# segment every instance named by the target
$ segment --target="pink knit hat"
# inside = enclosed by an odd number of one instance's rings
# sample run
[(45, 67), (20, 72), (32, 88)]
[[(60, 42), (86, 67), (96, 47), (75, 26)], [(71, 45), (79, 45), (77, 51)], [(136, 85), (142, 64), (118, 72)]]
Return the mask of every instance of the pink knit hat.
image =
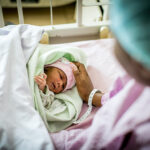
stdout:
[(65, 58), (61, 58), (55, 62), (54, 63), (45, 65), (44, 68), (46, 68), (52, 66), (62, 70), (65, 74), (67, 78), (67, 83), (65, 89), (64, 88), (63, 92), (67, 90), (72, 88), (75, 84), (75, 79), (73, 73), (72, 68), (76, 68), (76, 66)]

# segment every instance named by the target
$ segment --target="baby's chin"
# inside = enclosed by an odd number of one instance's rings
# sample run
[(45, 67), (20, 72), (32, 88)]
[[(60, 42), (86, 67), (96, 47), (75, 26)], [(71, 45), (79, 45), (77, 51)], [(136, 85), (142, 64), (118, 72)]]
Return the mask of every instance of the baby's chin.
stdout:
[(62, 91), (55, 89), (56, 90), (49, 88), (50, 91), (54, 92), (54, 94), (58, 94), (62, 92)]
[(60, 92), (60, 90), (58, 91), (52, 91), (56, 94), (62, 93), (62, 89)]

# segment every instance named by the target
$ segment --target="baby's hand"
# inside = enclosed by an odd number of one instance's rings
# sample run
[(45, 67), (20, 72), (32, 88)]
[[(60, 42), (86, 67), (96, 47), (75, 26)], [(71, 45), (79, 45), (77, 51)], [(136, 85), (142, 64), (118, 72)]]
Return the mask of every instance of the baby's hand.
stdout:
[(46, 81), (47, 75), (44, 73), (43, 73), (39, 75), (34, 77), (35, 82), (38, 84), (39, 89), (43, 91), (44, 93), (44, 89), (46, 85)]

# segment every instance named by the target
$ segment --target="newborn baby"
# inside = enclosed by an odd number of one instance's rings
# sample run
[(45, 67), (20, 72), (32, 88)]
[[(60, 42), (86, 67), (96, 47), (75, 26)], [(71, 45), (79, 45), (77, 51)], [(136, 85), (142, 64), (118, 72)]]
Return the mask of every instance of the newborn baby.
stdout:
[(54, 98), (54, 93), (57, 94), (65, 91), (72, 88), (75, 84), (75, 80), (72, 69), (75, 69), (76, 67), (75, 65), (66, 59), (64, 58), (62, 58), (52, 64), (45, 65), (44, 68), (44, 73), (40, 75), (34, 77), (35, 82), (37, 83), (39, 88), (42, 91), (40, 92), (44, 105), (45, 106), (49, 104), (50, 105)]

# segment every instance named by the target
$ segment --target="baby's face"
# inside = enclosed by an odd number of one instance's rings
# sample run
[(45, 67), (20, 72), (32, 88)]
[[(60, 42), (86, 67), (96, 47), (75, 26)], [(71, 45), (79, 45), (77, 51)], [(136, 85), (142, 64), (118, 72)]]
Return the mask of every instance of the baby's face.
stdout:
[(50, 67), (46, 73), (47, 74), (47, 78), (46, 81), (50, 91), (52, 91), (57, 94), (62, 92), (65, 88), (67, 83), (67, 78), (64, 72), (61, 70), (55, 67)]

